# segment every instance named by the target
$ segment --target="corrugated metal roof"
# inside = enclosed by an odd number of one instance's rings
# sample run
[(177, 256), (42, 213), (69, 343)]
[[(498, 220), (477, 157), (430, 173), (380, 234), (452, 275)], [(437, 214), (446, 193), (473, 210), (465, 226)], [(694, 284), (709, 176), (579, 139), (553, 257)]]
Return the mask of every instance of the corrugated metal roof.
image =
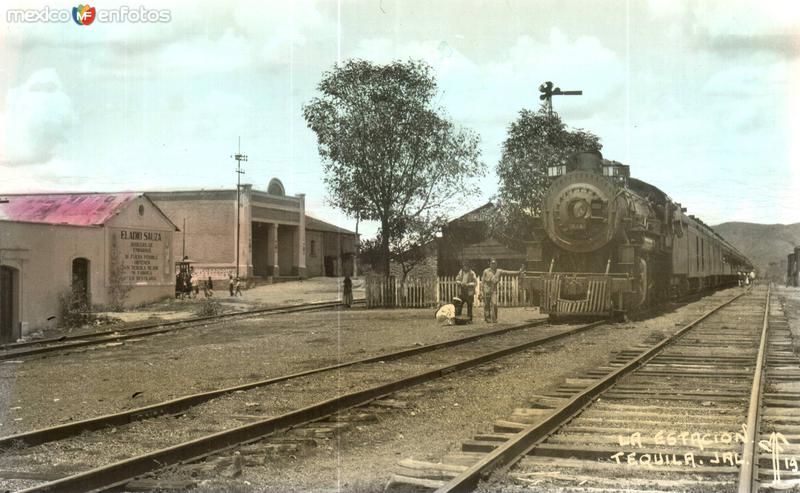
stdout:
[(142, 194), (133, 192), (121, 193), (69, 193), (14, 195), (8, 195), (2, 196), (9, 202), (0, 204), (0, 220), (8, 221), (66, 225), (77, 226), (100, 226), (104, 224), (110, 219), (122, 208)]
[(355, 235), (356, 233), (329, 223), (323, 221), (308, 215), (306, 215), (306, 229), (311, 230), (344, 234), (351, 235)]

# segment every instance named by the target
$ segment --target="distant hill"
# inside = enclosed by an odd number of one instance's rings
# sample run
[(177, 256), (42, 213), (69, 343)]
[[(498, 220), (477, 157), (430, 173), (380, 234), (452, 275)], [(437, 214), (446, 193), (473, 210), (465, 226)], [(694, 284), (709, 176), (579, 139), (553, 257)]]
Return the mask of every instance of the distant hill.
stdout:
[(725, 222), (712, 228), (754, 262), (760, 274), (768, 277), (777, 282), (782, 282), (786, 268), (787, 255), (792, 252), (795, 246), (800, 244), (800, 223), (786, 225), (780, 224), (758, 224), (742, 222)]

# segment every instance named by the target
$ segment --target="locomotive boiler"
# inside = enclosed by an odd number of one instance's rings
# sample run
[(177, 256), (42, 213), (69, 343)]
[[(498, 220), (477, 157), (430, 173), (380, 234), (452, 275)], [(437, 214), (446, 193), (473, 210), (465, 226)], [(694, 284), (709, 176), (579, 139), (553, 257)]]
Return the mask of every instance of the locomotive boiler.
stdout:
[(554, 316), (605, 316), (634, 311), (658, 301), (705, 289), (737, 284), (738, 272), (753, 270), (749, 260), (699, 219), (685, 214), (686, 210), (656, 187), (629, 176), (629, 166), (603, 159), (600, 153), (584, 152), (573, 155), (565, 164), (548, 168), (549, 186), (545, 194), (533, 234), (534, 240), (527, 244), (527, 287), (543, 312)]

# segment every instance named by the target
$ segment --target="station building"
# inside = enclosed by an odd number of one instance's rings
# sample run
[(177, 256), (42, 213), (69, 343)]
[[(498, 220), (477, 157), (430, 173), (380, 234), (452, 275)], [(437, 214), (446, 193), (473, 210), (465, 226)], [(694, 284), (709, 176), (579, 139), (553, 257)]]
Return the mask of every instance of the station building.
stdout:
[(134, 305), (174, 296), (174, 270), (173, 243), (176, 225), (143, 193), (60, 193), (47, 194), (4, 195), (0, 203), (0, 341), (9, 342), (56, 321), (60, 311), (60, 298), (71, 293), (82, 297), (88, 305), (107, 305), (117, 293), (124, 292), (123, 304)]
[[(306, 215), (304, 194), (288, 196), (283, 185), (278, 179), (272, 179), (265, 190), (258, 190), (248, 183), (241, 186), (238, 201), (239, 206), (237, 218), (237, 189), (149, 192), (145, 193), (181, 230), (176, 239), (176, 255), (180, 258), (187, 257), (192, 263), (195, 279), (227, 280), (230, 275), (262, 280), (300, 279), (309, 277), (354, 275), (357, 271), (356, 260), (358, 234)], [(237, 255), (237, 228), (239, 238)]]

